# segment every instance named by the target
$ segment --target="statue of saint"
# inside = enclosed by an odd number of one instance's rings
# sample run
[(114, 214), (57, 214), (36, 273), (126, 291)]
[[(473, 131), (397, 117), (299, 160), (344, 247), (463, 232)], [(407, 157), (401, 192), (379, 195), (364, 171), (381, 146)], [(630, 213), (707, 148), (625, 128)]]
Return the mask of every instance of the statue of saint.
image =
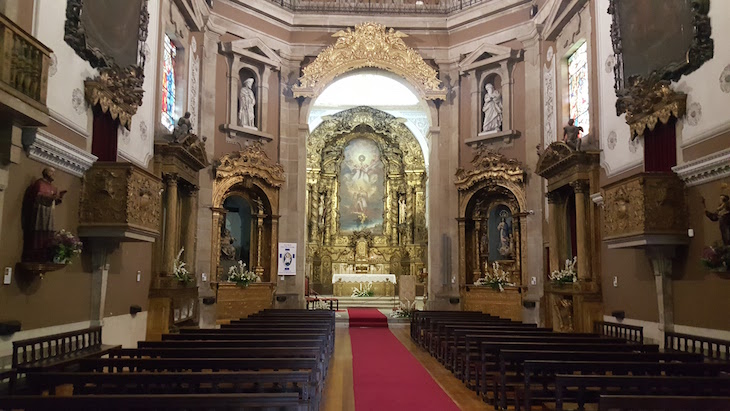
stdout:
[(178, 142), (182, 141), (185, 137), (191, 133), (192, 128), (192, 124), (190, 120), (191, 113), (186, 112), (184, 116), (179, 118), (178, 122), (174, 129), (172, 134), (174, 142)]
[(221, 246), (221, 255), (222, 259), (229, 260), (235, 260), (236, 256), (236, 250), (233, 244), (235, 240), (232, 236), (230, 230), (224, 229), (222, 233), (220, 242)]
[(56, 205), (61, 203), (66, 191), (60, 191), (52, 184), (55, 176), (55, 169), (49, 167), (42, 170), (42, 178), (37, 180), (26, 190), (23, 203), (21, 220), (24, 233), (24, 243), (22, 261), (27, 262), (50, 262), (52, 258), (50, 247), (55, 233), (54, 226), (53, 212)]
[(720, 203), (715, 212), (707, 211), (704, 196), (702, 199), (703, 206), (705, 209), (705, 214), (712, 222), (719, 222), (719, 226), (721, 233), (722, 241), (724, 246), (730, 246), (730, 197), (725, 194), (720, 194)]
[(485, 87), (486, 92), (484, 98), (484, 102), (482, 110), (484, 113), (483, 132), (496, 132), (501, 130), (502, 126), (503, 112), (502, 97), (499, 91), (495, 89), (493, 84), (487, 83)]
[(500, 241), (499, 252), (502, 257), (511, 257), (512, 253), (512, 236), (509, 225), (506, 220), (506, 216), (502, 214), (501, 220), (497, 227), (500, 237)]
[(574, 150), (580, 151), (581, 142), (580, 133), (585, 130), (580, 126), (575, 126), (575, 119), (570, 119), (567, 126), (564, 127), (564, 134), (563, 141), (567, 143), (570, 147), (576, 149)]
[(250, 127), (255, 127), (255, 120), (254, 107), (256, 103), (252, 87), (254, 80), (253, 78), (249, 78), (244, 81), (239, 94), (239, 102), (240, 106), (239, 113), (239, 122), (241, 126)]

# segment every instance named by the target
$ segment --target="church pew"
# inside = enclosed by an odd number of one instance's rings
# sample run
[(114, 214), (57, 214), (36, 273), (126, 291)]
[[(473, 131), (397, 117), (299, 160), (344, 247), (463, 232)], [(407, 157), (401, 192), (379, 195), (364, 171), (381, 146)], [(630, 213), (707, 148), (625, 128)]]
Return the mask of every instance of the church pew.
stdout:
[(665, 394), (675, 396), (730, 396), (730, 376), (703, 377), (645, 376), (614, 376), (592, 375), (572, 375), (558, 374), (555, 381), (556, 395), (555, 410), (560, 411), (564, 409), (567, 391), (572, 391), (569, 398), (575, 398), (578, 409), (584, 409), (587, 403), (597, 404), (600, 398), (600, 394), (610, 392), (615, 395), (660, 395)]
[[(499, 372), (499, 354), (501, 350), (519, 350), (536, 351), (540, 350), (557, 351), (586, 351), (615, 352), (658, 352), (658, 345), (640, 345), (621, 343), (604, 342), (600, 339), (588, 343), (574, 342), (551, 342), (547, 339), (541, 342), (484, 341), (477, 339), (471, 342), (479, 345), (479, 357), (474, 363), (474, 388), (478, 394), (486, 394), (486, 388), (488, 384), (488, 373), (494, 375)], [(464, 369), (466, 382), (469, 389), (471, 381), (469, 357)], [(467, 336), (468, 345), (471, 336)]]
[[(439, 326), (447, 324), (456, 324), (493, 325), (497, 324), (504, 325), (523, 325), (522, 323), (516, 322), (509, 319), (505, 319), (497, 317), (473, 316), (466, 317), (455, 317), (457, 318), (449, 317), (448, 319), (434, 318), (426, 318), (422, 328), (422, 346), (430, 351), (434, 343), (434, 339), (437, 335)], [(536, 325), (530, 325), (534, 327)]]
[(233, 322), (229, 324), (222, 324), (219, 329), (222, 331), (233, 329), (244, 329), (262, 327), (269, 328), (286, 329), (293, 328), (295, 329), (304, 327), (315, 330), (322, 330), (329, 334), (334, 335), (335, 325), (327, 322), (303, 320), (299, 321), (290, 318), (286, 319), (276, 319), (263, 318), (250, 321), (246, 320), (239, 322)]
[(473, 328), (486, 327), (491, 327), (528, 329), (536, 329), (536, 324), (525, 324), (509, 320), (499, 319), (501, 320), (473, 321), (461, 321), (439, 322), (433, 322), (431, 330), (427, 331), (426, 336), (428, 343), (427, 348), (432, 355), (437, 355), (440, 349), (442, 341), (448, 338), (447, 329), (451, 329), (455, 327)]
[(302, 404), (297, 393), (243, 393), (239, 394), (189, 394), (129, 395), (115, 395), (63, 396), (14, 396), (0, 397), (0, 403), (7, 409), (22, 409), (26, 411), (69, 410), (87, 410), (91, 411), (106, 410), (178, 410), (182, 409), (193, 410), (265, 409), (274, 407), (285, 410), (302, 410), (307, 409), (306, 404)]
[(411, 338), (420, 345), (423, 346), (423, 340), (424, 328), (427, 328), (431, 319), (445, 319), (468, 318), (480, 318), (484, 319), (493, 318), (498, 318), (493, 316), (479, 312), (468, 311), (466, 312), (444, 311), (415, 311), (411, 320)]
[(333, 352), (334, 342), (332, 335), (327, 333), (305, 328), (294, 329), (290, 328), (285, 329), (267, 328), (259, 327), (255, 328), (227, 329), (190, 330), (179, 334), (164, 334), (161, 340), (172, 339), (170, 340), (183, 339), (230, 340), (235, 339), (273, 339), (311, 339), (315, 337), (321, 338), (325, 342), (328, 355)]
[(193, 348), (200, 347), (217, 348), (240, 347), (307, 347), (316, 346), (323, 350), (326, 346), (320, 340), (310, 339), (292, 339), (288, 340), (284, 339), (258, 340), (251, 340), (242, 339), (238, 340), (180, 340), (150, 341), (138, 341), (137, 348)]
[(700, 410), (705, 411), (727, 411), (730, 407), (730, 396), (726, 396), (722, 397), (718, 396), (705, 397), (691, 396), (656, 396), (634, 395), (601, 395), (599, 402), (599, 411), (638, 411), (651, 410), (674, 411)]
[[(515, 394), (516, 410), (519, 411), (522, 405), (526, 410), (530, 410), (534, 402), (555, 401), (554, 381), (557, 374), (576, 374), (629, 375), (640, 376), (644, 375), (667, 376), (691, 376), (714, 377), (730, 372), (730, 364), (694, 362), (681, 362), (641, 361), (637, 362), (617, 361), (559, 361), (532, 360), (524, 362), (522, 367), (524, 376), (522, 385), (517, 387)], [(500, 356), (500, 368), (506, 367), (502, 364), (513, 362), (506, 358), (503, 351)], [(503, 393), (500, 397), (505, 398), (505, 383), (502, 382)]]

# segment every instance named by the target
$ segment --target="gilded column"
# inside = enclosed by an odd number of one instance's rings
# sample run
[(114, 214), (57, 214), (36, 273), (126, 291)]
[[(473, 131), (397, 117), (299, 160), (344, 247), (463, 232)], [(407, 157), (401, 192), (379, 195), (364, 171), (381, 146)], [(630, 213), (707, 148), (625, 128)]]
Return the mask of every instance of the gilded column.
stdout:
[[(465, 248), (466, 239), (465, 235), (466, 235), (465, 225), (466, 219), (464, 218), (457, 218), (459, 234), (459, 245), (458, 249), (459, 255), (459, 268), (460, 284), (462, 285), (466, 284), (466, 253)], [(430, 275), (429, 274), (428, 279), (429, 283), (434, 276)]]
[(481, 257), (481, 232), (482, 228), (481, 219), (476, 219), (475, 221), (474, 238), (473, 242), (474, 246), (474, 255), (475, 267), (473, 271), (473, 280), (476, 281), (476, 279), (480, 278), (482, 273), (480, 261)]
[(221, 251), (220, 253), (221, 246), (220, 241), (222, 229), (224, 225), (227, 211), (223, 208), (219, 208), (211, 207), (213, 221), (212, 226), (212, 234), (213, 242), (212, 240), (211, 259), (210, 269), (211, 275), (211, 281), (218, 282), (223, 281), (226, 277), (218, 278)]
[(166, 205), (165, 230), (163, 258), (163, 275), (172, 275), (173, 269), (173, 262), (176, 256), (177, 238), (177, 226), (179, 222), (178, 217), (178, 176), (174, 173), (164, 175), (164, 179), (166, 184), (167, 200)]
[(560, 252), (558, 230), (560, 229), (559, 225), (558, 210), (558, 204), (560, 200), (560, 196), (556, 191), (546, 193), (547, 194), (549, 213), (549, 244), (550, 250), (549, 250), (550, 272), (564, 268), (560, 265)]
[(570, 183), (575, 193), (576, 215), (576, 230), (577, 252), (577, 272), (578, 278), (582, 280), (591, 278), (590, 265), (590, 247), (589, 238), (587, 230), (588, 225), (586, 219), (586, 192), (588, 189), (588, 182), (581, 180)]
[(254, 270), (258, 275), (263, 275), (264, 269), (261, 263), (263, 248), (263, 224), (265, 215), (262, 209), (259, 209), (257, 214), (253, 215), (256, 219), (257, 223), (256, 250), (256, 266)]
[(196, 185), (191, 185), (188, 190), (188, 195), (186, 199), (188, 204), (187, 208), (190, 212), (187, 229), (185, 233), (184, 243), (185, 249), (184, 255), (186, 264), (189, 272), (194, 275), (195, 271), (195, 248), (196, 244), (197, 222), (196, 213), (198, 205), (198, 197), (199, 187)]

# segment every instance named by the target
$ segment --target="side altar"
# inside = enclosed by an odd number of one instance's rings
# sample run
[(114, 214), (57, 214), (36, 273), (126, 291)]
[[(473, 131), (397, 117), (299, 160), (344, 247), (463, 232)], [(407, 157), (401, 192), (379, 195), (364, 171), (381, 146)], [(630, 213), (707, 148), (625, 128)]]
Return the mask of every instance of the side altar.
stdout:
[(365, 273), (361, 274), (335, 274), (332, 276), (333, 292), (333, 296), (348, 296), (352, 295), (353, 289), (372, 283), (373, 287), (374, 296), (394, 296), (395, 291), (396, 277), (394, 274), (370, 274)]

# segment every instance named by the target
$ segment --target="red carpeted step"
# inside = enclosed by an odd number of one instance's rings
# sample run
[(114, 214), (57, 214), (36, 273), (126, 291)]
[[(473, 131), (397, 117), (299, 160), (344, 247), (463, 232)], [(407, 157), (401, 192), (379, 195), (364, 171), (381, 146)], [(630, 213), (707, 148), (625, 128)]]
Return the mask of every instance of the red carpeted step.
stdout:
[(378, 309), (372, 308), (348, 308), (349, 324), (350, 327), (388, 327), (387, 317), (381, 313)]

